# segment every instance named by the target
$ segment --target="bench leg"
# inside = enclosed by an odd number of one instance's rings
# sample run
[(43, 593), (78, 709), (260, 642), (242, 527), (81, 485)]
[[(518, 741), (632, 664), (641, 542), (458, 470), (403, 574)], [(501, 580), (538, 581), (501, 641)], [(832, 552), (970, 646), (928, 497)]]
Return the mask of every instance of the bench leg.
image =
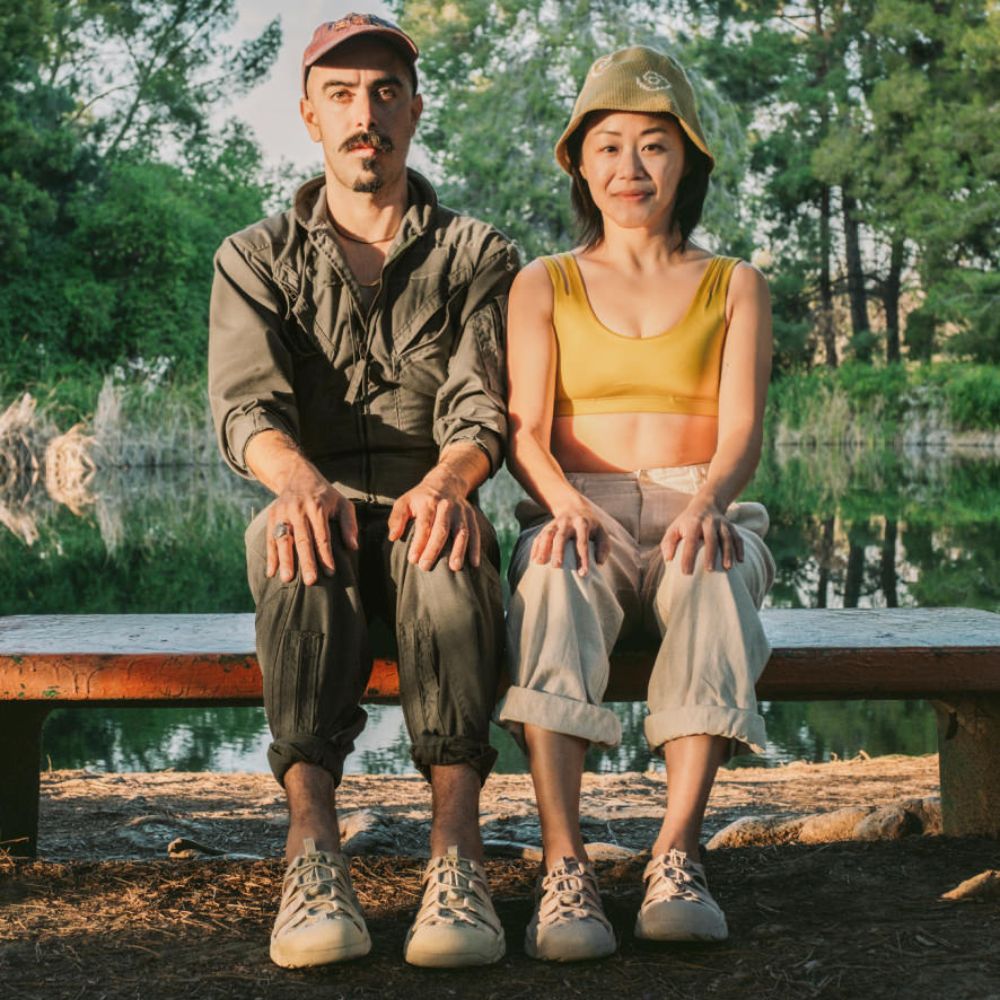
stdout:
[(933, 702), (937, 715), (943, 832), (947, 835), (956, 836), (978, 835), (1000, 836), (1000, 696), (981, 696), (977, 697), (959, 697)]
[(41, 739), (42, 724), (49, 711), (47, 706), (28, 703), (0, 703), (0, 811), (0, 849), (20, 857), (35, 857), (37, 851)]

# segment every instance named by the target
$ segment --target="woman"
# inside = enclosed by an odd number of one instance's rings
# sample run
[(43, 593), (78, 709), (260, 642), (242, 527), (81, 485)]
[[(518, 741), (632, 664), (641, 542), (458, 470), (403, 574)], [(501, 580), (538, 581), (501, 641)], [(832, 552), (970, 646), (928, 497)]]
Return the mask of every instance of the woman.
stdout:
[(546, 869), (525, 943), (529, 954), (556, 961), (604, 956), (616, 946), (582, 842), (578, 818), (581, 775), (587, 745), (613, 746), (621, 739), (618, 718), (601, 703), (609, 672), (608, 655), (620, 635), (645, 628), (662, 637), (649, 684), (648, 741), (665, 756), (670, 798), (645, 874), (646, 894), (636, 922), (636, 936), (656, 940), (720, 940), (728, 935), (724, 915), (709, 893), (698, 857), (700, 826), (717, 767), (735, 753), (762, 750), (764, 729), (753, 688), (770, 652), (757, 612), (773, 578), (774, 562), (762, 541), (768, 518), (761, 505), (733, 503), (754, 472), (762, 444), (762, 423), (771, 356), (770, 308), (766, 284), (756, 269), (731, 258), (714, 256), (692, 241), (714, 163), (697, 117), (690, 83), (675, 60), (646, 47), (631, 47), (597, 60), (592, 66), (555, 154), (572, 179), (572, 200), (584, 233), (581, 247), (535, 261), (520, 273), (510, 293), (508, 329), (512, 471), (533, 498), (518, 509), (522, 532), (512, 558), (508, 634), (512, 685), (498, 708), (498, 719), (514, 733), (528, 753), (540, 814)]

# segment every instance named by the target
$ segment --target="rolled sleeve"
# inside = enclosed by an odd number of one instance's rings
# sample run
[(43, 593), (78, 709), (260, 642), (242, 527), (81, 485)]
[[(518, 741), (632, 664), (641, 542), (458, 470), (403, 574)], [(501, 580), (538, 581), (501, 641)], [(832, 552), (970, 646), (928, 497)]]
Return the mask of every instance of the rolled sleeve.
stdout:
[(253, 478), (244, 458), (247, 445), (256, 434), (266, 430), (278, 430), (297, 442), (299, 438), (299, 417), (294, 398), (292, 358), (281, 337), (282, 311), (280, 294), (264, 268), (251, 251), (228, 238), (216, 254), (210, 310), (208, 373), (210, 406), (221, 452), (227, 464), (242, 477)]
[(510, 287), (519, 265), (516, 249), (496, 232), (485, 244), (480, 261), (473, 274), (459, 317), (460, 330), (448, 364), (447, 376), (436, 394), (433, 433), (440, 452), (455, 442), (468, 441), (480, 447), (489, 459), (491, 476), (502, 464), (507, 433), (507, 421), (504, 365), (506, 302)]

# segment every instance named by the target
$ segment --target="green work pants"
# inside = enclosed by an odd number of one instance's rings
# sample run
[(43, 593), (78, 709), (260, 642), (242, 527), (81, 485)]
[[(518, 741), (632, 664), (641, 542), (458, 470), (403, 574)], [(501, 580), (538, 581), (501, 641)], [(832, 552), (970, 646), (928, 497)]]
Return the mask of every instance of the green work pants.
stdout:
[(492, 526), (477, 508), (482, 544), (480, 567), (451, 571), (445, 553), (429, 571), (406, 561), (413, 521), (402, 540), (388, 541), (388, 506), (358, 503), (359, 551), (344, 548), (337, 525), (330, 526), (336, 571), (307, 587), (298, 575), (289, 583), (265, 576), (267, 508), (252, 521), (246, 532), (248, 576), (256, 607), (257, 652), (263, 675), (264, 704), (273, 739), (267, 756), (278, 782), (296, 761), (323, 766), (339, 784), (345, 759), (368, 718), (360, 704), (372, 669), (369, 623), (379, 619), (395, 631), (401, 701), (416, 767), (428, 778), (431, 765), (470, 764), (484, 781), (497, 757), (489, 741), (489, 721), (496, 698), (504, 635), (498, 545)]

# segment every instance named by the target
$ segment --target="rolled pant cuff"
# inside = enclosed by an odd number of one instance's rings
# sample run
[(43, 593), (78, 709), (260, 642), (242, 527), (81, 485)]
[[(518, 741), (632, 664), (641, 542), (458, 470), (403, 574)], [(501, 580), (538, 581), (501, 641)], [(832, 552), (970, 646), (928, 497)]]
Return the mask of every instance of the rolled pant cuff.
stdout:
[(465, 737), (425, 735), (412, 743), (411, 757), (415, 765), (425, 779), (430, 780), (432, 765), (448, 765), (469, 764), (477, 773), (484, 784), (497, 759), (497, 751), (488, 743)]
[(710, 735), (730, 738), (733, 742), (733, 754), (750, 752), (760, 754), (765, 753), (766, 732), (764, 720), (756, 711), (720, 706), (699, 706), (695, 705), (659, 710), (648, 715), (644, 721), (645, 735), (651, 748), (657, 750), (666, 742), (685, 736), (696, 735)]
[(577, 737), (603, 747), (616, 747), (621, 739), (621, 725), (617, 716), (608, 708), (537, 689), (511, 686), (507, 691), (498, 707), (496, 717), (500, 724), (509, 730), (520, 745), (524, 748), (523, 724), (527, 723), (549, 731)]
[(325, 738), (309, 732), (293, 733), (287, 736), (275, 737), (267, 752), (268, 762), (277, 781), (284, 787), (285, 774), (295, 763), (307, 763), (320, 766), (332, 776), (336, 787), (342, 780), (345, 759), (354, 750), (354, 741), (363, 730), (367, 721), (367, 712), (359, 706), (354, 709), (346, 724), (330, 736)]

